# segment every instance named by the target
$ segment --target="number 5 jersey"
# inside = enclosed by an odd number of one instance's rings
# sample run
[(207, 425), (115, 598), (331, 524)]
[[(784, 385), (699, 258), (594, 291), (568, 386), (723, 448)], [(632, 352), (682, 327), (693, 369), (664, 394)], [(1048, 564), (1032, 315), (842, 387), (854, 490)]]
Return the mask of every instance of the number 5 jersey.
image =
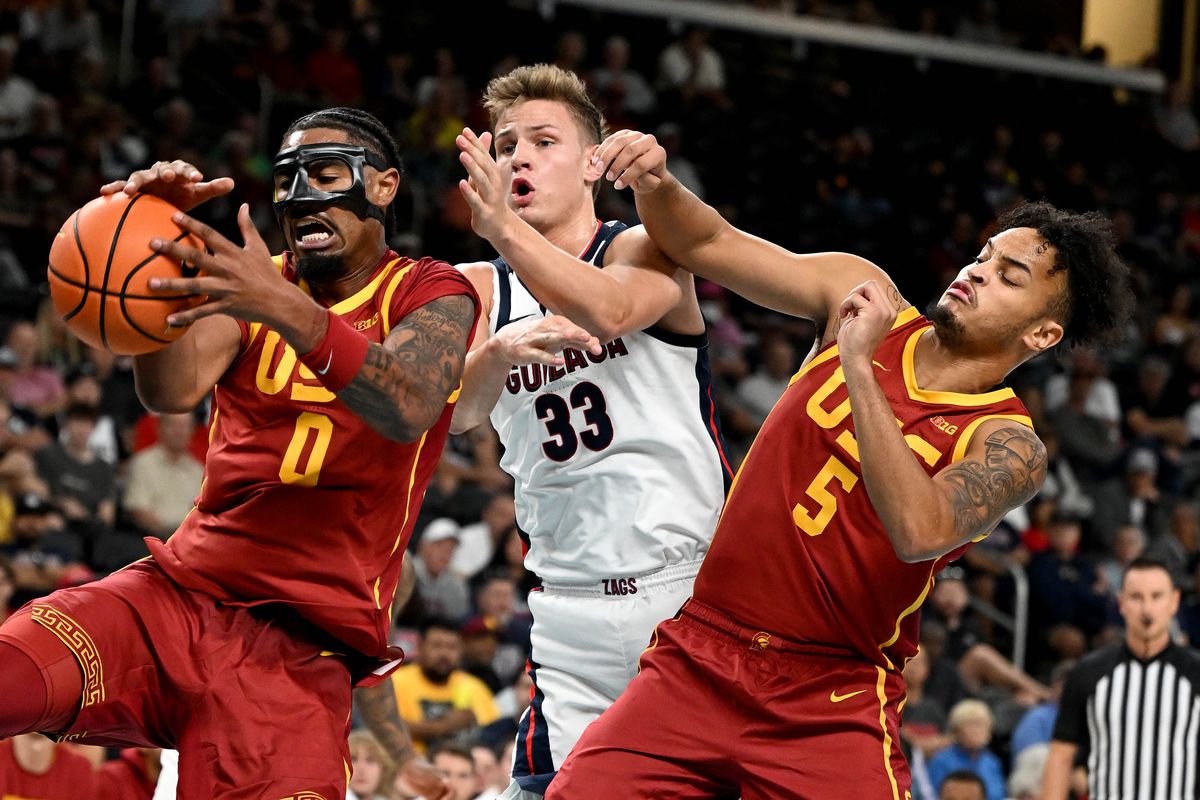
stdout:
[[(819, 644), (850, 651), (881, 667), (898, 669), (917, 652), (919, 610), (942, 566), (960, 556), (966, 545), (936, 560), (911, 564), (900, 561), (871, 502), (863, 482), (849, 399), (836, 342), (820, 350), (799, 370), (763, 425), (736, 479), (709, 554), (697, 578), (694, 595), (698, 601), (720, 610), (746, 626), (796, 642)], [(1032, 427), (1027, 410), (1010, 388), (977, 394), (925, 391), (915, 381), (914, 355), (918, 341), (932, 326), (914, 307), (903, 310), (875, 354), (874, 374), (914, 456), (931, 476), (963, 456), (977, 427), (987, 419), (1004, 418)]]
[[(698, 561), (705, 555), (721, 508), (730, 471), (721, 450), (717, 416), (712, 395), (706, 335), (680, 335), (653, 327), (603, 342), (600, 355), (567, 348), (563, 367), (532, 365), (513, 367), (490, 418), (505, 448), (501, 466), (515, 481), (518, 526), (530, 545), (525, 565), (549, 584), (596, 584), (607, 579), (644, 575), (669, 565)], [(528, 318), (550, 315), (502, 258), (493, 262), (493, 306), (488, 324), (491, 332)], [(627, 227), (621, 222), (597, 223), (596, 232), (580, 259), (602, 269), (608, 244)]]
[[(185, 588), (206, 592), (231, 605), (284, 604), (350, 647), (371, 657), (387, 650), (390, 614), (404, 552), (424, 493), (442, 451), (457, 394), (455, 390), (435, 424), (414, 443), (390, 441), (372, 429), (328, 390), (276, 331), (257, 323), (242, 326), (242, 350), (214, 389), (209, 448), (197, 505), (166, 544), (148, 539), (153, 556), (170, 577)], [(427, 258), (415, 261), (387, 252), (366, 287), (330, 307), (373, 343), (381, 343), (406, 314), (442, 296), (467, 295), (479, 306), (474, 289), (461, 273), (446, 263)], [(282, 274), (303, 287), (286, 256), (281, 261)]]

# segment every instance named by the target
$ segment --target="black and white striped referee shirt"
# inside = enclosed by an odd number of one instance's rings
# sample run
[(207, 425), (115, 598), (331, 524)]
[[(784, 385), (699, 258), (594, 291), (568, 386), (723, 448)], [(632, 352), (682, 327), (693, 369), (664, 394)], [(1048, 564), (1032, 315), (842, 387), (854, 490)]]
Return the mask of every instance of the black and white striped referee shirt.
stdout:
[(1066, 679), (1053, 739), (1078, 745), (1088, 772), (1089, 800), (1195, 800), (1199, 797), (1197, 763), (1200, 746), (1200, 652), (1173, 644), (1149, 661), (1141, 661), (1122, 642), (1085, 656)]

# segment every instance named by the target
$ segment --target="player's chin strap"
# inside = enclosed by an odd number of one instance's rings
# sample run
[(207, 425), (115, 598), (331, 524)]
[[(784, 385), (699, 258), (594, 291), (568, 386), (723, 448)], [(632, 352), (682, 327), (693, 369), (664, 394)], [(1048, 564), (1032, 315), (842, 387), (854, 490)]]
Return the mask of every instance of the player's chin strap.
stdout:
[[(372, 203), (367, 199), (363, 169), (364, 163), (382, 172), (389, 168), (388, 162), (376, 153), (360, 146), (324, 143), (297, 146), (280, 151), (273, 162), (272, 176), (275, 188), (273, 207), (278, 222), (282, 227), (284, 214), (293, 209), (302, 214), (310, 210), (332, 205), (342, 207), (354, 213), (361, 219), (371, 217), (385, 224), (385, 209)], [(336, 166), (334, 171), (344, 173), (350, 185), (334, 190), (325, 190), (317, 187), (322, 181), (319, 170), (332, 164)], [(347, 182), (342, 179), (333, 185), (341, 185)]]

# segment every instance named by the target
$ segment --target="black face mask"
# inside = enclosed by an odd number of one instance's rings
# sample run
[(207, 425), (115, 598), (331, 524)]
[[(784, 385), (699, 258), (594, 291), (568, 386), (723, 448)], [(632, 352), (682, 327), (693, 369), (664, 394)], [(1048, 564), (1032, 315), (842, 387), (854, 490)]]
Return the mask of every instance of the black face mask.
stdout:
[(369, 202), (366, 195), (363, 165), (368, 165), (381, 172), (390, 167), (381, 156), (361, 146), (328, 143), (317, 143), (297, 146), (280, 151), (274, 160), (272, 174), (274, 191), (273, 206), (277, 219), (282, 227), (284, 215), (293, 208), (300, 214), (328, 206), (342, 207), (357, 215), (360, 219), (373, 218), (385, 224), (385, 209)]

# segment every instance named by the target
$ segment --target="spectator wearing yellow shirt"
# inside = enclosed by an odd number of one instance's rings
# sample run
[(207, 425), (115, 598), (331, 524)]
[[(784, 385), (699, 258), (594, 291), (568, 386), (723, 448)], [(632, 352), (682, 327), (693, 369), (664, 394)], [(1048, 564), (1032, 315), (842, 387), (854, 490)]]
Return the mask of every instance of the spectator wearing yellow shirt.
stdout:
[(391, 677), (399, 713), (409, 727), (415, 747), (422, 753), (437, 745), (452, 743), (465, 744), (482, 727), (494, 722), (499, 716), (492, 693), (482, 681), (461, 669), (463, 641), (459, 626), (446, 620), (430, 619), (422, 628), (422, 636), (414, 662), (395, 671)]

